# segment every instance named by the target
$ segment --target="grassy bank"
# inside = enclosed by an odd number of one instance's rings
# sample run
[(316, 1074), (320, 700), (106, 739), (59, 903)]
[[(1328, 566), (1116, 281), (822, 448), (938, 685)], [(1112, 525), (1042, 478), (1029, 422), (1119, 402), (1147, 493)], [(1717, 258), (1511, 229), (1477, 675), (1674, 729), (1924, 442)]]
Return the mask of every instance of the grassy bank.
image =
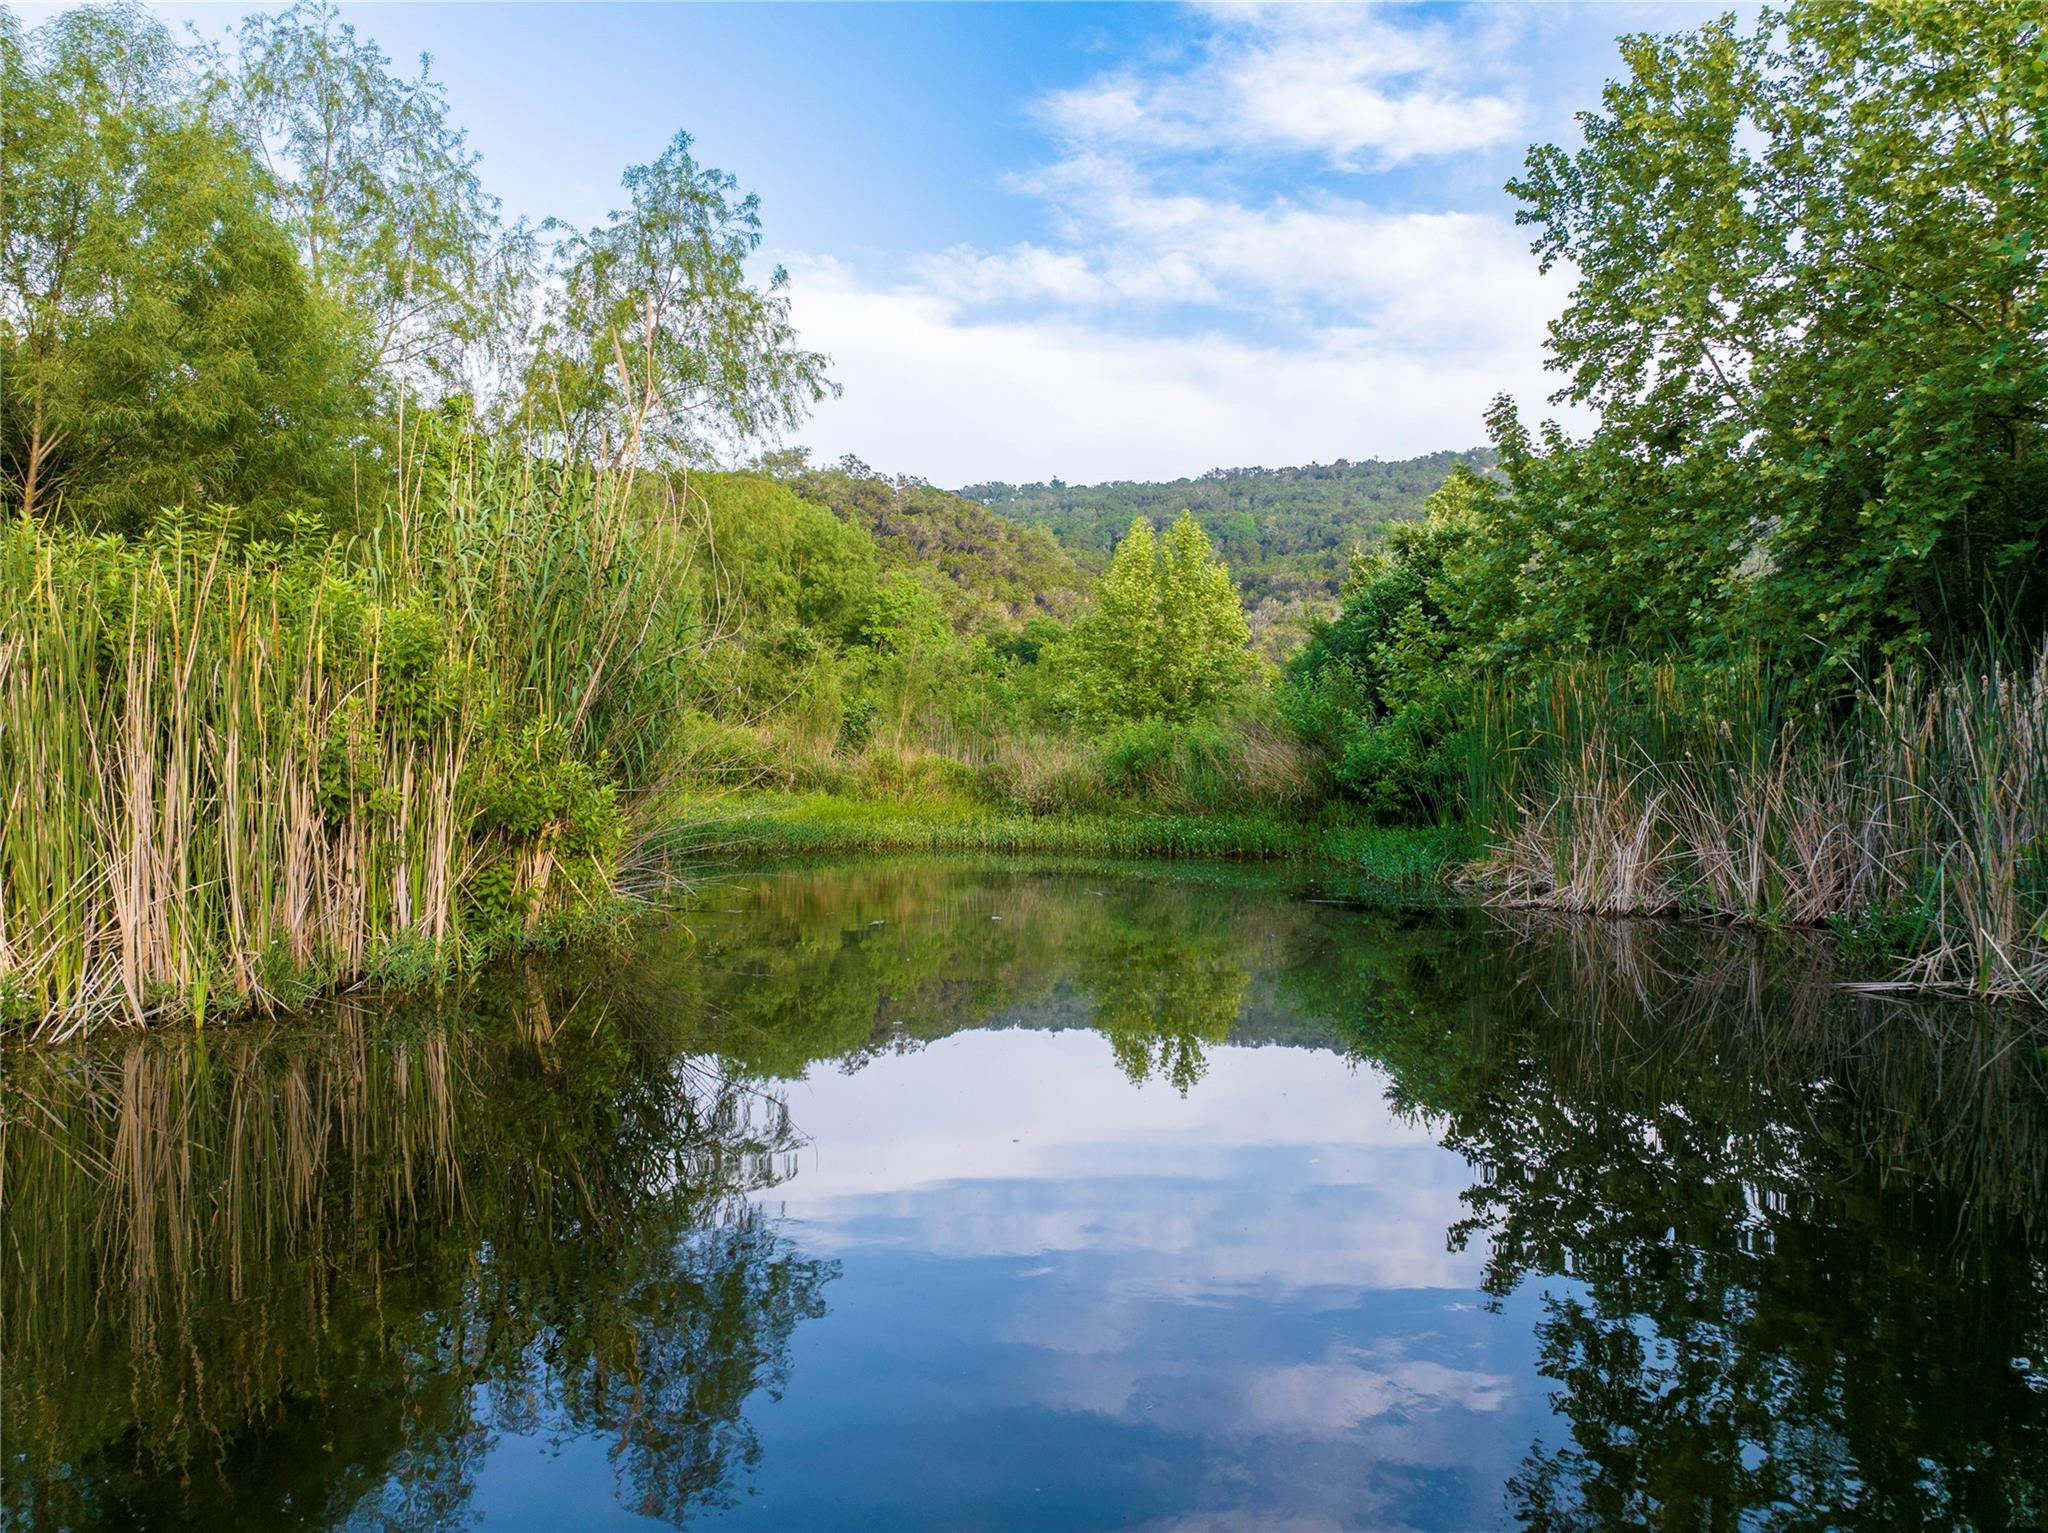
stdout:
[(1127, 858), (1197, 858), (1310, 861), (1342, 865), (1373, 882), (1406, 889), (1442, 884), (1466, 864), (1478, 847), (1464, 828), (1380, 828), (1326, 815), (1295, 816), (1248, 811), (1195, 815), (1132, 811), (1037, 815), (957, 800), (866, 800), (825, 793), (767, 793), (679, 802), (664, 836), (695, 857), (755, 860), (798, 854), (903, 851), (1005, 853)]

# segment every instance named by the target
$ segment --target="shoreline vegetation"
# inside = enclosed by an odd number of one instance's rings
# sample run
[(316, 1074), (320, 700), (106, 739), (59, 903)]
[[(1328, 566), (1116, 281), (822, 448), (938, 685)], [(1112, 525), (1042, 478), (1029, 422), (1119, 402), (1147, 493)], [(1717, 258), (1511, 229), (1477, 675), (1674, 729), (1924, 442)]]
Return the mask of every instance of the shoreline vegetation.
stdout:
[(1299, 860), (1341, 866), (1383, 886), (1575, 911), (1827, 930), (1872, 982), (2048, 1007), (2048, 262), (2041, 25), (2020, 10), (1815, 4), (1622, 43), (1622, 65), (1575, 151), (1537, 145), (1515, 184), (1539, 261), (1578, 273), (1549, 347), (1567, 398), (1599, 422), (1581, 437), (1495, 404), (1484, 449), (1401, 464), (1219, 472), (1154, 521), (1176, 486), (974, 486), (981, 499), (774, 445), (838, 385), (794, 332), (786, 275), (759, 272), (760, 206), (679, 136), (624, 177), (624, 206), (588, 231), (503, 222), (432, 78), (402, 76), (329, 7), (308, 4), (246, 21), (229, 48), (186, 46), (135, 6), (75, 8), (30, 31), (0, 14), (8, 235), (0, 285), (0, 1034), (37, 1039), (286, 1008), (342, 985), (435, 983), (505, 952), (569, 942), (671, 894), (709, 854), (903, 849)]
[(1337, 865), (1390, 892), (1445, 888), (1473, 858), (1478, 843), (1467, 826), (1391, 827), (1246, 812), (1202, 814), (1088, 812), (1044, 815), (967, 801), (881, 800), (832, 794), (769, 792), (704, 798), (678, 807), (662, 834), (688, 846), (692, 862), (742, 865), (794, 855), (935, 852), (1168, 861), (1185, 859)]

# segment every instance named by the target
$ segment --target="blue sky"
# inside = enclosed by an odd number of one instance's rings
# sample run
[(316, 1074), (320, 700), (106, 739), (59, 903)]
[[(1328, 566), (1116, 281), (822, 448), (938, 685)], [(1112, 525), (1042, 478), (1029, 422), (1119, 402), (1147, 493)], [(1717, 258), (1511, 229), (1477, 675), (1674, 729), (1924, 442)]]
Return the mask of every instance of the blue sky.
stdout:
[[(1622, 32), (1694, 26), (1710, 9), (1671, 5), (1234, 5), (345, 4), (342, 14), (398, 59), (428, 52), (507, 212), (591, 222), (616, 203), (619, 171), (656, 155), (677, 128), (763, 200), (767, 257), (788, 267), (805, 341), (831, 354), (844, 396), (823, 406), (797, 440), (951, 486), (977, 479), (1170, 478), (1215, 466), (1406, 455), (1479, 441), (1481, 411), (1497, 391), (1543, 409), (1542, 329), (1568, 289), (1568, 273), (1539, 278), (1503, 187), (1533, 140), (1572, 140), (1572, 111), (1595, 104)], [(164, 6), (161, 15), (221, 35), (241, 6)]]

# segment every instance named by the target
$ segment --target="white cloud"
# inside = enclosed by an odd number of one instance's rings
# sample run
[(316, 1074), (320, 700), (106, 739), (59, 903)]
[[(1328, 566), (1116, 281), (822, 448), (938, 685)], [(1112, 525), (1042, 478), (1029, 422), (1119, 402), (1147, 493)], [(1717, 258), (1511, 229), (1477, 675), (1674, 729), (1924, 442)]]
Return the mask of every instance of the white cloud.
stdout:
[[(1160, 1081), (1135, 1090), (1116, 1068), (1107, 1042), (1095, 1032), (1030, 1030), (967, 1032), (911, 1053), (880, 1058), (852, 1076), (816, 1070), (788, 1096), (793, 1117), (812, 1142), (793, 1176), (764, 1193), (762, 1202), (801, 1226), (807, 1249), (827, 1253), (892, 1243), (949, 1257), (1046, 1256), (1056, 1274), (1063, 1259), (1082, 1253), (1101, 1265), (1089, 1289), (1104, 1314), (1084, 1318), (1063, 1281), (1008, 1317), (1003, 1339), (1062, 1352), (1116, 1351), (1129, 1344), (1132, 1305), (1260, 1294), (1306, 1302), (1319, 1292), (1346, 1306), (1364, 1289), (1469, 1289), (1479, 1279), (1485, 1252), (1449, 1250), (1445, 1237), (1475, 1172), (1386, 1102), (1384, 1078), (1369, 1068), (1352, 1073), (1331, 1053), (1303, 1049), (1213, 1047), (1206, 1077), (1184, 1099)], [(979, 1086), (1000, 1079), (1000, 1094)]]
[(851, 451), (885, 468), (953, 485), (982, 480), (1172, 478), (1213, 467), (1407, 456), (1480, 442), (1484, 407), (1500, 391), (1537, 405), (1553, 385), (1540, 367), (1541, 315), (1531, 309), (1514, 343), (1437, 348), (1427, 342), (1427, 315), (1449, 299), (1415, 294), (1365, 324), (1335, 326), (1263, 344), (1217, 334), (1136, 335), (1082, 315), (987, 318), (935, 290), (871, 288), (832, 262), (795, 263), (796, 320), (807, 342), (830, 353), (845, 395), (821, 406), (801, 437), (825, 458)]
[[(1560, 300), (1568, 277), (1541, 275), (1523, 234), (1503, 215), (1458, 211), (1385, 211), (1360, 200), (1325, 196), (1307, 202), (1276, 197), (1263, 205), (1157, 190), (1148, 176), (1126, 162), (1084, 153), (1015, 183), (1049, 201), (1062, 227), (1096, 239), (1094, 263), (1077, 251), (1059, 254), (1074, 278), (1064, 296), (1077, 303), (1140, 298), (1159, 303), (1195, 301), (1193, 295), (1247, 310), (1270, 310), (1274, 304), (1303, 306), (1311, 317), (1334, 317), (1390, 340), (1403, 340), (1440, 350), (1517, 348), (1541, 340), (1542, 324)], [(984, 276), (1030, 275), (1021, 253), (1055, 254), (1021, 246), (1017, 257), (985, 258)], [(1020, 282), (1005, 290), (993, 280), (973, 290), (956, 286), (948, 296), (982, 299), (1029, 296)]]
[(1328, 1362), (1297, 1364), (1268, 1369), (1252, 1380), (1246, 1392), (1247, 1413), (1256, 1427), (1305, 1434), (1345, 1435), (1365, 1420), (1395, 1414), (1450, 1409), (1481, 1413), (1497, 1412), (1513, 1397), (1513, 1381), (1506, 1375), (1450, 1368), (1432, 1360), (1410, 1359), (1375, 1368), (1349, 1355)]
[(1490, 8), (1422, 24), (1354, 6), (1202, 10), (1200, 39), (1181, 54), (1129, 64), (1038, 104), (1057, 141), (1049, 161), (1007, 177), (1008, 187), (1043, 204), (1049, 236), (990, 250), (966, 244), (912, 257), (886, 275), (794, 256), (798, 322), (807, 341), (831, 354), (845, 396), (824, 406), (802, 439), (826, 457), (846, 452), (950, 485), (985, 479), (1177, 477), (1216, 466), (1408, 455), (1479, 442), (1485, 406), (1502, 391), (1539, 408), (1552, 386), (1542, 369), (1544, 327), (1569, 290), (1570, 272), (1539, 273), (1525, 236), (1502, 210), (1386, 204), (1285, 172), (1288, 156), (1355, 170), (1490, 148), (1522, 132), (1509, 61), (1520, 16)]
[(1400, 25), (1367, 8), (1282, 5), (1214, 8), (1213, 29), (1188, 68), (1147, 74), (1127, 68), (1046, 97), (1039, 111), (1056, 133), (1082, 144), (1115, 145), (1142, 151), (1220, 149), (1319, 154), (1338, 169), (1389, 166), (1418, 158), (1453, 154), (1512, 141), (1521, 131), (1525, 115), (1517, 95), (1506, 89), (1472, 91), (1468, 82), (1498, 71), (1503, 45), (1501, 13), (1480, 12), (1477, 24)]
[(1216, 303), (1223, 296), (1200, 269), (1200, 263), (1181, 253), (1111, 252), (1106, 260), (1076, 251), (1057, 251), (1026, 242), (1002, 252), (986, 253), (965, 245), (915, 259), (910, 265), (927, 292), (971, 305), (1004, 304), (1042, 300), (1078, 306), (1113, 302), (1170, 303)]

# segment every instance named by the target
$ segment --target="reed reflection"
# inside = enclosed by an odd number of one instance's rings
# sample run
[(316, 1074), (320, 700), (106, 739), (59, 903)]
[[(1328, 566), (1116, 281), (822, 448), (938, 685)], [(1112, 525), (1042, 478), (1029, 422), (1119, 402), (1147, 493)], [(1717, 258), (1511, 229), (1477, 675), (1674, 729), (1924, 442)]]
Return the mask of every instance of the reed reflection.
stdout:
[(7, 1288), (5, 1421), (9, 1510), (23, 1525), (272, 1526), (369, 1521), (421, 1528), (463, 1521), (479, 1467), (500, 1433), (605, 1434), (620, 1496), (638, 1511), (674, 1523), (740, 1494), (759, 1454), (742, 1402), (783, 1382), (792, 1332), (822, 1309), (833, 1266), (797, 1254), (747, 1200), (785, 1175), (798, 1141), (783, 1104), (714, 1060), (680, 1051), (675, 1030), (588, 999), (565, 1004), (537, 981), (470, 1004), (460, 1017), (334, 1015), (320, 1029), (145, 1041), (98, 1052), (11, 1058), (6, 1089)]

